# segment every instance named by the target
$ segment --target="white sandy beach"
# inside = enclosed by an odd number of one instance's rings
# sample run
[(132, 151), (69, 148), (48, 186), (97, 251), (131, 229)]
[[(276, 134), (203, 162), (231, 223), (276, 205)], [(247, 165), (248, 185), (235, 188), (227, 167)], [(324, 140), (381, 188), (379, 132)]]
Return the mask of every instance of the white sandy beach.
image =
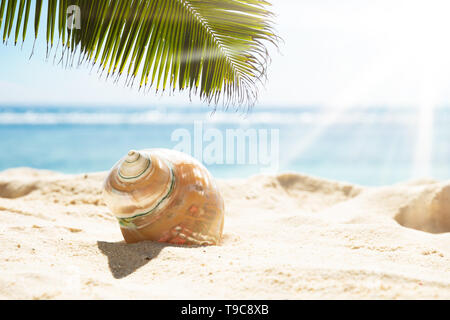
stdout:
[(0, 299), (269, 299), (301, 299), (305, 298), (350, 299), (378, 298), (383, 299), (450, 299), (450, 182), (417, 181), (380, 188), (367, 188), (294, 174), (274, 176), (256, 176), (247, 180), (219, 180), (226, 206), (224, 238), (222, 246), (193, 248), (147, 242), (131, 245), (124, 243), (117, 223), (102, 203), (101, 190), (104, 173), (71, 175), (21, 168), (0, 172)]

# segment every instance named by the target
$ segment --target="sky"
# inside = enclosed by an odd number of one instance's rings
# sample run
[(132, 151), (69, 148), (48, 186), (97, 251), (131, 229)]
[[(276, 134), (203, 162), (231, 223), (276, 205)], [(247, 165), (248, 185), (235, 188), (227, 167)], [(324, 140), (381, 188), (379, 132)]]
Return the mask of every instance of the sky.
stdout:
[[(447, 105), (450, 101), (450, 20), (448, 16), (450, 9), (450, 0), (271, 0), (276, 17), (276, 28), (283, 39), (279, 49), (271, 48), (272, 63), (269, 70), (267, 83), (260, 90), (259, 100), (256, 107), (273, 106), (288, 106), (297, 107), (314, 105), (331, 106), (362, 106), (385, 105), (395, 107), (433, 105)], [(84, 106), (105, 105), (129, 105), (142, 106), (175, 105), (183, 106), (202, 105), (198, 99), (189, 100), (186, 94), (177, 93), (173, 96), (140, 93), (135, 89), (128, 88), (99, 79), (98, 74), (85, 68), (65, 70), (49, 61), (45, 61), (45, 47), (41, 40), (33, 57), (29, 60), (32, 42), (30, 37), (24, 48), (0, 45), (0, 104), (17, 105), (80, 105)]]

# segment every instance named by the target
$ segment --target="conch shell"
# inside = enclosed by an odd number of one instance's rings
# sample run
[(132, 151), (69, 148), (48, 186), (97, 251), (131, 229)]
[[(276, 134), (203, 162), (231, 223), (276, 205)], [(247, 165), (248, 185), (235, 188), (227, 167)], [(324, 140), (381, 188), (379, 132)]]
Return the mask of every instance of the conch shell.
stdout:
[(216, 245), (220, 242), (223, 230), (224, 218), (224, 204), (223, 199), (212, 177), (205, 167), (190, 156), (177, 151), (161, 149), (148, 149), (140, 151), (131, 151), (112, 168), (104, 184), (103, 196), (105, 202), (113, 214), (118, 220), (126, 243), (133, 243), (146, 240), (188, 245)]

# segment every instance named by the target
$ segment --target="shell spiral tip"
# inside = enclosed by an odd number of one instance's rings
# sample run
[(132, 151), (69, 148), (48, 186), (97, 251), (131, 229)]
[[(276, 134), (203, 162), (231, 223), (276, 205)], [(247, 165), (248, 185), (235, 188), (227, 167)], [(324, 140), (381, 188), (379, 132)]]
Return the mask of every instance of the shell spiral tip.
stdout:
[(140, 154), (138, 154), (140, 153), (134, 150), (130, 150), (127, 155), (126, 160), (128, 162), (132, 162), (136, 161)]
[(130, 182), (134, 180), (140, 179), (144, 174), (150, 170), (151, 166), (151, 161), (149, 157), (140, 152), (131, 149), (123, 159), (121, 163), (118, 168), (119, 178), (124, 181)]

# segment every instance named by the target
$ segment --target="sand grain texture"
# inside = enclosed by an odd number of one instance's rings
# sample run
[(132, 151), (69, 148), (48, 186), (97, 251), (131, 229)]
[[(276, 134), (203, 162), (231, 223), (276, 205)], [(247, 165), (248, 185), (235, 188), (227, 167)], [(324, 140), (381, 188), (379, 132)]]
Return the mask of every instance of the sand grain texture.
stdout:
[(246, 180), (219, 181), (226, 205), (224, 240), (222, 246), (190, 248), (149, 242), (130, 245), (124, 243), (117, 223), (101, 200), (101, 187), (105, 173), (71, 175), (21, 168), (0, 172), (0, 298), (11, 299), (273, 299), (324, 298), (328, 299), (365, 298), (395, 299), (404, 298), (450, 299), (450, 182), (418, 181), (381, 188), (367, 188), (323, 180), (297, 174), (285, 174), (277, 176), (256, 176)]

